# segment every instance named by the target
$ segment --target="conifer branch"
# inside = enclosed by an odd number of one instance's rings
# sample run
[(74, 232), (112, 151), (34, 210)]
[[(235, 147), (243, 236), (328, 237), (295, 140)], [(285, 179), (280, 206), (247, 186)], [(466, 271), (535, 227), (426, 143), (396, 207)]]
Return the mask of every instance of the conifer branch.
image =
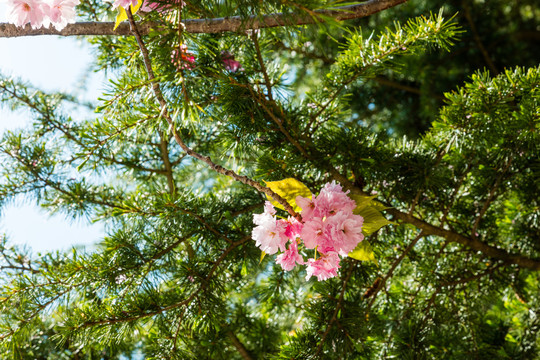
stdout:
[(393, 263), (387, 273), (382, 280), (377, 279), (372, 287), (373, 289), (369, 294), (372, 298), (366, 308), (370, 309), (376, 299), (378, 292), (385, 286), (387, 281), (393, 274), (393, 273), (397, 267), (402, 261), (405, 257), (414, 247), (418, 241), (422, 238), (427, 236), (421, 231), (411, 242), (407, 247)]
[(177, 130), (174, 122), (169, 113), (167, 104), (160, 87), (159, 82), (156, 81), (148, 51), (138, 30), (137, 25), (130, 10), (127, 10), (128, 19), (132, 27), (133, 34), (135, 36), (143, 57), (144, 64), (148, 75), (148, 79), (151, 81), (153, 91), (162, 109), (162, 115), (170, 126), (173, 136), (178, 144), (188, 155), (206, 163), (210, 168), (218, 173), (231, 177), (237, 181), (250, 186), (267, 195), (281, 204), (290, 215), (301, 221), (300, 216), (292, 207), (288, 202), (269, 188), (262, 185), (246, 176), (238, 175), (233, 171), (213, 162), (209, 156), (204, 156), (192, 150), (184, 141)]
[[(298, 25), (305, 25), (326, 22), (329, 17), (337, 21), (342, 21), (365, 17), (398, 5), (408, 0), (370, 0), (360, 4), (337, 7), (329, 9), (311, 11), (309, 15), (304, 14), (294, 15), (279, 13), (270, 14), (262, 16), (251, 16), (246, 19), (239, 16), (205, 19), (189, 19), (183, 20), (185, 27), (184, 31), (191, 33), (211, 33), (234, 32), (275, 27)], [(69, 24), (61, 31), (51, 28), (31, 29), (29, 24), (23, 29), (12, 24), (0, 23), (0, 37), (13, 37), (46, 35), (75, 36), (103, 35), (110, 36), (131, 36), (130, 23), (121, 23), (115, 31), (113, 22), (81, 22), (73, 24)], [(141, 35), (146, 35), (152, 30), (157, 30), (161, 27), (158, 23), (139, 22), (137, 26)]]
[[(79, 328), (80, 329), (96, 326), (109, 325), (115, 324), (135, 321), (146, 318), (151, 317), (176, 308), (185, 307), (184, 310), (195, 298), (199, 293), (205, 289), (208, 284), (208, 282), (215, 272), (231, 251), (250, 240), (251, 240), (251, 236), (249, 235), (231, 244), (228, 248), (224, 250), (220, 257), (216, 260), (199, 288), (196, 290), (188, 297), (182, 301), (165, 306), (153, 311), (134, 315), (129, 317), (117, 317), (85, 322), (80, 325)], [(183, 311), (181, 315), (183, 317)]]
[[(422, 230), (425, 236), (430, 235), (440, 236), (448, 241), (462, 244), (474, 250), (482, 252), (485, 255), (502, 261), (506, 263), (518, 265), (518, 266), (536, 271), (540, 271), (540, 259), (534, 259), (524, 256), (510, 253), (502, 249), (487, 244), (476, 238), (471, 237), (467, 237), (456, 232), (444, 229), (431, 224), (410, 214), (402, 212), (395, 208), (389, 207), (385, 211), (396, 219), (413, 225)], [(334, 179), (341, 183), (347, 189), (356, 194), (363, 195), (367, 195), (344, 176), (339, 173), (336, 169), (328, 165), (328, 169)]]
[(159, 131), (160, 141), (160, 150), (165, 170), (165, 173), (170, 194), (174, 194), (176, 191), (175, 181), (174, 178), (173, 171), (169, 156), (168, 143), (169, 145), (168, 136), (164, 131)]
[(426, 235), (433, 235), (442, 237), (451, 242), (459, 243), (468, 247), (474, 250), (482, 252), (485, 255), (502, 261), (510, 264), (514, 264), (521, 267), (537, 271), (540, 271), (540, 259), (533, 259), (520, 255), (512, 254), (502, 249), (487, 244), (477, 239), (464, 236), (458, 233), (441, 228), (430, 224), (409, 214), (404, 213), (394, 208), (391, 208), (384, 211), (394, 216), (394, 218), (413, 225), (424, 231)]
[(319, 342), (319, 345), (314, 356), (316, 358), (320, 353), (331, 329), (333, 325), (338, 319), (338, 314), (341, 309), (343, 305), (343, 301), (347, 285), (350, 279), (355, 266), (355, 264), (352, 264), (349, 269), (342, 283), (340, 295), (332, 316)]

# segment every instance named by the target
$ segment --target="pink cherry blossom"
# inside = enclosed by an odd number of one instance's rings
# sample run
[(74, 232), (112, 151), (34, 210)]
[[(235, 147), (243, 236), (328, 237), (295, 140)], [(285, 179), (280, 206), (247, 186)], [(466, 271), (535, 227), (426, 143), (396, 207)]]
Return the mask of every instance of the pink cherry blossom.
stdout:
[(75, 23), (75, 6), (81, 2), (78, 0), (52, 0), (49, 4), (49, 17), (52, 24), (57, 30), (61, 30), (69, 23)]
[(315, 207), (315, 216), (324, 217), (337, 213), (338, 211), (351, 212), (356, 208), (356, 202), (348, 197), (347, 195), (349, 191), (343, 193), (342, 187), (334, 181), (331, 183), (327, 183), (314, 201)]
[(113, 7), (115, 9), (119, 7), (123, 7), (124, 9), (128, 9), (131, 4), (134, 8), (137, 5), (138, 1), (139, 0), (114, 0)]
[(331, 248), (338, 252), (341, 256), (347, 256), (364, 238), (362, 231), (363, 218), (350, 212), (339, 211), (337, 214), (327, 217), (324, 223), (324, 235), (319, 240), (319, 245), (321, 250), (324, 249)]
[(302, 210), (301, 214), (304, 221), (308, 221), (309, 220), (314, 216), (315, 206), (314, 202), (311, 199), (305, 198), (301, 196), (297, 196), (296, 199), (296, 203)]
[(225, 69), (231, 72), (237, 72), (238, 70), (242, 70), (242, 66), (241, 63), (233, 59), (223, 59), (223, 64), (224, 62)]
[(279, 250), (284, 251), (286, 250), (285, 246), (288, 239), (285, 235), (285, 233), (287, 226), (287, 222), (276, 220), (272, 213), (273, 207), (270, 210), (271, 204), (265, 206), (265, 211), (261, 214), (254, 214), (254, 222), (257, 226), (252, 231), (252, 238), (256, 241), (256, 245), (263, 251), (268, 254), (274, 254)]
[[(283, 252), (277, 256), (276, 261), (286, 271), (292, 270), (297, 264), (307, 265), (307, 279), (314, 275), (320, 281), (336, 276), (339, 268), (340, 256), (345, 257), (365, 238), (362, 232), (364, 220), (362, 216), (353, 213), (357, 203), (346, 194), (338, 183), (332, 182), (325, 185), (318, 195), (310, 199), (300, 196), (296, 197), (296, 204), (302, 208), (300, 221), (292, 217), (277, 220), (275, 208), (269, 202), (265, 203), (264, 213), (254, 215), (254, 222), (257, 226), (253, 229), (252, 236), (258, 246), (270, 255), (279, 251)], [(303, 244), (306, 249), (314, 249), (315, 256), (305, 261), (299, 253), (298, 246)], [(285, 247), (287, 241), (291, 241), (287, 250)]]
[(33, 29), (37, 29), (43, 26), (47, 27), (49, 24), (47, 14), (49, 10), (47, 4), (37, 0), (7, 0), (8, 10), (8, 22), (20, 27), (22, 27), (28, 23), (30, 23)]
[(293, 217), (289, 217), (286, 222), (287, 222), (287, 226), (285, 232), (285, 236), (286, 236), (292, 241), (299, 237), (302, 229), (303, 228), (303, 224)]
[(314, 217), (304, 223), (300, 236), (302, 239), (306, 248), (311, 249), (315, 249), (318, 245), (322, 243), (324, 239), (324, 223), (322, 218)]
[[(149, 12), (155, 10), (161, 13), (167, 12), (172, 10), (176, 8), (176, 6), (171, 4), (164, 4), (163, 1), (144, 0), (142, 5), (140, 9), (141, 12)], [(179, 4), (180, 8), (184, 7), (186, 2), (182, 1), (176, 0), (174, 2), (177, 4)]]
[(341, 268), (339, 267), (340, 258), (337, 252), (328, 252), (328, 253), (321, 255), (317, 260), (313, 259), (308, 259), (308, 265), (306, 269), (307, 273), (306, 280), (308, 280), (312, 276), (316, 276), (319, 282), (337, 276), (337, 269)]
[(270, 201), (265, 201), (264, 208), (264, 213), (265, 213), (269, 214), (273, 216), (277, 213), (276, 212), (275, 208)]
[(221, 53), (222, 59), (225, 69), (231, 72), (244, 71), (240, 62), (236, 61), (234, 55), (227, 51), (222, 51)]
[(292, 270), (297, 264), (301, 265), (305, 263), (301, 255), (298, 252), (297, 243), (294, 239), (294, 241), (290, 242), (289, 248), (281, 254), (276, 257), (276, 263), (280, 264), (283, 270), (288, 271)]

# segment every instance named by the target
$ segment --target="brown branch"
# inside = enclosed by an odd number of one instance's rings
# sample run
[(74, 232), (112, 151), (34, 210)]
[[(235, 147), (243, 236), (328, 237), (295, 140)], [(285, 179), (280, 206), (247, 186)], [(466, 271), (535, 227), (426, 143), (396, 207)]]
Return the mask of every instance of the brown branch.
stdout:
[(533, 270), (540, 271), (540, 259), (533, 259), (520, 255), (512, 254), (502, 249), (487, 244), (477, 239), (464, 236), (458, 233), (441, 228), (430, 224), (409, 214), (400, 211), (396, 209), (390, 208), (385, 211), (394, 216), (394, 218), (413, 225), (422, 230), (427, 235), (433, 235), (442, 237), (451, 242), (459, 243), (468, 247), (474, 250), (482, 252), (484, 255), (501, 260), (504, 262), (517, 265), (521, 267)]
[[(313, 11), (310, 16), (303, 14), (293, 15), (277, 13), (260, 16), (252, 16), (246, 19), (239, 16), (207, 19), (187, 19), (182, 22), (185, 26), (184, 31), (191, 33), (215, 33), (244, 31), (250, 29), (256, 29), (296, 25), (304, 25), (325, 22), (329, 17), (337, 21), (349, 20), (368, 16), (405, 2), (408, 0), (370, 0), (361, 4), (338, 7), (331, 9)], [(113, 22), (81, 22), (73, 24), (68, 24), (61, 32), (53, 28), (31, 29), (29, 25), (24, 28), (17, 27), (12, 24), (0, 23), (0, 37), (13, 37), (47, 35), (74, 36), (93, 35), (126, 36), (132, 35), (129, 23), (121, 23), (115, 31)], [(147, 35), (151, 29), (159, 29), (159, 24), (140, 21), (137, 25), (141, 35)]]
[(261, 74), (262, 72), (265, 82), (265, 83), (267, 90), (267, 95), (269, 100), (273, 102), (272, 87), (264, 61), (262, 57), (262, 55), (259, 44), (258, 37), (258, 33), (254, 31), (252, 34), (252, 39), (254, 46), (256, 50), (257, 58), (259, 63)]
[(227, 334), (234, 346), (240, 354), (244, 360), (251, 360), (253, 359), (250, 355), (248, 351), (242, 343), (238, 338), (232, 331), (228, 331)]

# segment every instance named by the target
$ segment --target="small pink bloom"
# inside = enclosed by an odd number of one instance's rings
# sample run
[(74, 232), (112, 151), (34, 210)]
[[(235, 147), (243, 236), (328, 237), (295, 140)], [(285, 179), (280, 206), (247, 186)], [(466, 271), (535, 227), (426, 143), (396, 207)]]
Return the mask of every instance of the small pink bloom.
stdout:
[(256, 245), (263, 251), (268, 254), (275, 254), (279, 248), (282, 252), (286, 250), (285, 246), (288, 239), (285, 235), (285, 231), (287, 227), (287, 222), (283, 221), (279, 221), (272, 215), (276, 211), (269, 206), (265, 206), (265, 211), (261, 214), (254, 214), (254, 222), (256, 226), (252, 231), (252, 238), (256, 241)]
[(313, 202), (315, 206), (315, 216), (324, 217), (332, 215), (340, 211), (351, 212), (356, 208), (356, 202), (348, 197), (347, 195), (349, 191), (343, 193), (342, 187), (334, 181), (331, 183), (327, 183)]
[(244, 71), (240, 62), (236, 61), (234, 55), (233, 55), (227, 51), (221, 51), (222, 59), (225, 69), (231, 72)]
[(270, 201), (265, 201), (264, 208), (264, 212), (269, 214), (273, 216), (276, 214), (276, 211), (274, 207)]
[(323, 242), (324, 238), (324, 221), (320, 218), (316, 217), (304, 223), (300, 236), (304, 242), (305, 247), (309, 249), (313, 249)]
[(347, 256), (364, 238), (362, 232), (363, 218), (350, 212), (346, 213), (346, 212), (341, 211), (336, 214), (327, 218), (324, 223), (324, 236), (320, 239), (319, 244), (321, 248), (332, 248), (343, 256)]
[(23, 26), (30, 22), (32, 29), (37, 29), (43, 26), (47, 27), (49, 23), (47, 16), (49, 10), (48, 5), (40, 1), (34, 0), (7, 0), (8, 10), (8, 22), (20, 27), (25, 27)]
[(128, 9), (130, 5), (134, 7), (137, 5), (138, 1), (139, 0), (114, 0), (113, 7), (115, 9), (119, 7), (123, 7), (124, 9)]
[(298, 252), (297, 243), (294, 239), (290, 244), (287, 250), (281, 254), (277, 256), (276, 261), (279, 265), (280, 264), (283, 270), (288, 271), (292, 270), (297, 264), (301, 265), (305, 263), (301, 255)]
[(171, 62), (175, 65), (180, 69), (188, 69), (190, 70), (194, 68), (195, 58), (192, 54), (187, 51), (187, 45), (181, 44), (181, 50), (179, 53), (178, 49), (174, 49), (171, 54)]
[(241, 63), (233, 59), (223, 59), (223, 64), (224, 62), (225, 69), (231, 72), (237, 72), (238, 70), (242, 70), (242, 66)]
[(322, 281), (337, 276), (337, 271), (340, 267), (339, 264), (340, 260), (339, 255), (335, 252), (329, 252), (324, 254), (317, 260), (312, 259), (308, 259), (307, 273), (306, 280), (307, 280), (313, 276), (317, 277), (318, 281)]
[(59, 31), (63, 29), (69, 23), (75, 23), (75, 6), (81, 2), (78, 0), (53, 0), (49, 2), (49, 17), (53, 26)]
[(287, 222), (287, 227), (285, 233), (286, 236), (292, 241), (299, 237), (302, 229), (304, 225), (293, 217), (289, 217), (286, 222)]
[[(140, 9), (141, 12), (149, 12), (155, 10), (161, 13), (167, 12), (172, 10), (176, 8), (176, 6), (169, 4), (164, 4), (163, 1), (144, 0), (144, 1)], [(180, 8), (181, 8), (185, 6), (185, 2), (183, 1), (175, 0), (175, 4), (180, 4)]]
[(313, 217), (315, 209), (315, 205), (313, 201), (311, 199), (305, 198), (301, 196), (297, 196), (296, 199), (296, 203), (301, 209), (302, 207), (301, 215), (303, 220), (306, 221), (310, 220)]

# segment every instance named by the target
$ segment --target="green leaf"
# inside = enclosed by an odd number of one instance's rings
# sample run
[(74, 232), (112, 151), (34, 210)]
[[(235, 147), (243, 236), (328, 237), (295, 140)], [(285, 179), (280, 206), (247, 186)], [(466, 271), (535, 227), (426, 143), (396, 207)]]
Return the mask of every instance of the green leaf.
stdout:
[[(296, 213), (302, 209), (296, 204), (296, 197), (300, 196), (311, 199), (312, 195), (310, 191), (304, 184), (297, 180), (293, 178), (288, 178), (283, 180), (270, 182), (265, 182), (266, 186), (286, 200), (292, 207)], [(284, 207), (276, 201), (267, 195), (270, 202), (276, 207), (284, 210)]]
[(364, 241), (360, 242), (355, 249), (348, 254), (349, 257), (362, 261), (369, 261), (375, 263), (377, 266), (377, 261), (375, 257), (374, 253), (368, 241), (364, 240)]

